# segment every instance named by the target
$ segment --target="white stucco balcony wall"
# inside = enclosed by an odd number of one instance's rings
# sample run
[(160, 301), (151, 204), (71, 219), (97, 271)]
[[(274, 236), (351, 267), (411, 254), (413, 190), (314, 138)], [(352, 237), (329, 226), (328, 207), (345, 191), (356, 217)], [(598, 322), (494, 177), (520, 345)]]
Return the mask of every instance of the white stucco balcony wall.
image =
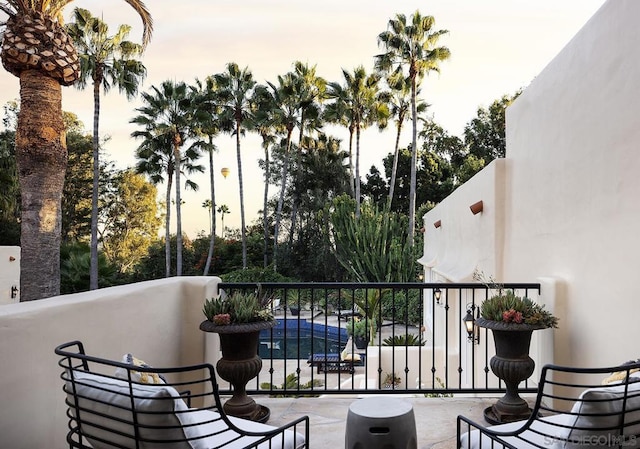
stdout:
[(144, 360), (153, 361), (154, 366), (177, 366), (202, 363), (205, 352), (205, 334), (198, 329), (203, 318), (202, 305), (205, 298), (213, 296), (219, 279), (212, 277), (184, 277), (145, 282), (82, 293), (8, 305), (0, 307), (0, 387), (0, 448), (40, 448), (63, 449), (67, 427), (65, 398), (54, 348), (61, 343), (74, 340), (82, 341), (88, 354), (120, 361), (124, 353), (129, 352)]

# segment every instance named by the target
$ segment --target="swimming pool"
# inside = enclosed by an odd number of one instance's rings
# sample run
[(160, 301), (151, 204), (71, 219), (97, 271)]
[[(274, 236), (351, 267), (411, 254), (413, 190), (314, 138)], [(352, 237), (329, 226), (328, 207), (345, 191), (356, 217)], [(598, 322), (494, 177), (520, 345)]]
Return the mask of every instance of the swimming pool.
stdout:
[(259, 355), (264, 359), (306, 359), (313, 353), (340, 353), (347, 342), (348, 336), (346, 329), (312, 322), (301, 319), (277, 319), (277, 325), (270, 329), (260, 331)]

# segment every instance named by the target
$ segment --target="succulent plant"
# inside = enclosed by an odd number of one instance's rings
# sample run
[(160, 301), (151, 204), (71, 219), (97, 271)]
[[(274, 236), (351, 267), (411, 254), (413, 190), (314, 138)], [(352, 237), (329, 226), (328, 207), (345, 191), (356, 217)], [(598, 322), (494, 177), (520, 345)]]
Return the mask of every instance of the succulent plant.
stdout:
[(219, 296), (205, 300), (203, 312), (207, 319), (218, 325), (223, 325), (247, 323), (263, 321), (272, 321), (274, 318), (271, 312), (261, 299), (258, 293), (246, 291), (237, 291), (228, 296)]
[(530, 299), (517, 296), (512, 290), (500, 290), (499, 294), (489, 298), (482, 303), (480, 313), (482, 317), (488, 320), (510, 323), (522, 324), (539, 325), (548, 328), (558, 328), (558, 318), (554, 316), (541, 305), (534, 302)]

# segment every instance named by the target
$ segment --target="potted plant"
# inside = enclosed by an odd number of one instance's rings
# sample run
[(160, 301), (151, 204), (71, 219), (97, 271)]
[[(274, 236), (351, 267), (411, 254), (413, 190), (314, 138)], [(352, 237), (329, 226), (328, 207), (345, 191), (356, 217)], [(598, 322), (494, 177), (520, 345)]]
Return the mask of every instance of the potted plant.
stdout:
[(365, 349), (369, 342), (369, 327), (366, 321), (357, 317), (353, 317), (347, 322), (346, 329), (348, 334), (353, 340), (356, 348), (361, 349)]
[(532, 375), (536, 364), (529, 356), (530, 343), (533, 331), (550, 328), (557, 328), (558, 318), (542, 306), (528, 298), (518, 296), (512, 291), (492, 282), (488, 287), (497, 288), (497, 293), (483, 302), (480, 307), (480, 316), (476, 321), (476, 325), (492, 330), (496, 355), (491, 358), (490, 365), (494, 374), (504, 381), (506, 386), (506, 394), (495, 404), (485, 410), (485, 419), (492, 424), (496, 424), (526, 419), (530, 416), (531, 411), (527, 403), (518, 394), (518, 384)]
[(275, 325), (275, 320), (269, 308), (270, 299), (260, 296), (260, 292), (237, 291), (228, 296), (224, 295), (205, 300), (203, 311), (206, 318), (199, 326), (202, 331), (215, 333), (219, 335), (222, 354), (222, 358), (216, 363), (216, 369), (220, 377), (233, 385), (233, 395), (224, 405), (225, 411), (230, 415), (265, 423), (270, 415), (269, 409), (258, 404), (246, 394), (246, 383), (260, 372), (262, 365), (262, 361), (258, 354), (259, 334), (262, 329), (267, 329)]

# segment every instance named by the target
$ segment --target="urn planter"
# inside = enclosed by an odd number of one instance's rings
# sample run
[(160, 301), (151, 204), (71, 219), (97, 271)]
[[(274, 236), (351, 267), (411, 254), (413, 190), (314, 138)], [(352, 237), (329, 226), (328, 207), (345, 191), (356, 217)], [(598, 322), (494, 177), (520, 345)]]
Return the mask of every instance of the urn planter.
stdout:
[(264, 423), (268, 421), (271, 412), (267, 407), (257, 404), (246, 392), (246, 383), (258, 375), (262, 367), (262, 360), (258, 354), (259, 335), (261, 330), (270, 328), (276, 325), (275, 321), (263, 321), (248, 323), (224, 325), (216, 325), (212, 321), (206, 320), (200, 324), (201, 331), (218, 333), (223, 357), (216, 363), (216, 371), (221, 378), (231, 383), (233, 387), (233, 396), (223, 404), (224, 411), (229, 415)]
[(532, 375), (536, 364), (529, 355), (530, 344), (533, 331), (546, 328), (546, 326), (499, 322), (485, 319), (480, 317), (476, 321), (476, 325), (492, 330), (496, 354), (490, 359), (490, 366), (493, 373), (505, 383), (506, 389), (506, 394), (493, 405), (485, 410), (484, 415), (486, 420), (492, 424), (500, 424), (527, 419), (531, 414), (531, 410), (527, 402), (518, 395), (518, 385)]

